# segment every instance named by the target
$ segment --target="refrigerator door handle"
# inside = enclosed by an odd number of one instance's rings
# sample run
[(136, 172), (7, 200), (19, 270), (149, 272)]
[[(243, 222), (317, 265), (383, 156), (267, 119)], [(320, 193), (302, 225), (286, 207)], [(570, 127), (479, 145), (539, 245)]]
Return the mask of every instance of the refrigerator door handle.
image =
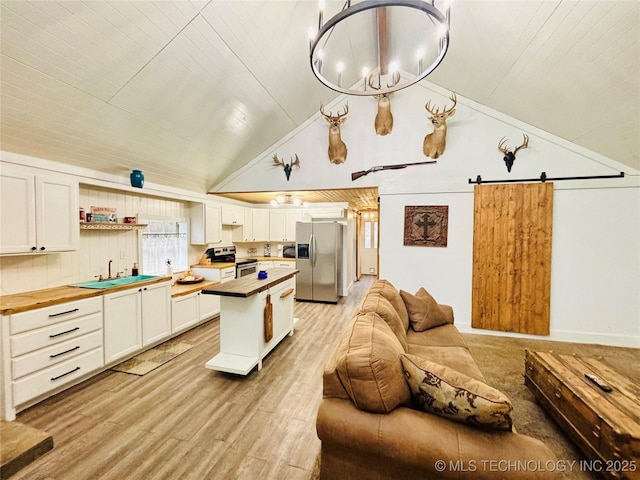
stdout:
[(316, 266), (316, 261), (317, 257), (316, 250), (316, 238), (314, 234), (311, 234), (310, 240), (311, 250), (311, 264), (313, 268)]

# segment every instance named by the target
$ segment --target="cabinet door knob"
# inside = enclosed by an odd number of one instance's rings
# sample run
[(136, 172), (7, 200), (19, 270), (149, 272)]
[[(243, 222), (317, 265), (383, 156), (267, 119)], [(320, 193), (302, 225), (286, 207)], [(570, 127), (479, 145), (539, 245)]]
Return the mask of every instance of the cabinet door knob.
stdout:
[(45, 249), (45, 247), (43, 246), (39, 248), (41, 249), (39, 250), (44, 251)]
[(35, 251), (37, 248), (34, 246), (32, 246), (31, 249), (33, 251)]

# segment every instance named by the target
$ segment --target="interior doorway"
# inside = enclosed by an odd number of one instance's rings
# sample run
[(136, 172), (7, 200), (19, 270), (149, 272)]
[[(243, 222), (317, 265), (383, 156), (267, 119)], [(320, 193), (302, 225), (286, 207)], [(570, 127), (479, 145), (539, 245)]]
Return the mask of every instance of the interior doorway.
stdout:
[(358, 278), (362, 275), (371, 275), (378, 276), (379, 270), (379, 220), (378, 211), (365, 211), (359, 216), (358, 229), (358, 246), (359, 256)]

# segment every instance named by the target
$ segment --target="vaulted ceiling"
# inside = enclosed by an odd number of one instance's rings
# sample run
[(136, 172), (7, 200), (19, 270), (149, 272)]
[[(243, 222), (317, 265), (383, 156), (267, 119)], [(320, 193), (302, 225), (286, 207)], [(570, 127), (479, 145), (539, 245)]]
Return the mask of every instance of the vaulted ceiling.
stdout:
[[(124, 176), (133, 168), (143, 169), (148, 182), (205, 192), (265, 150), (318, 111), (319, 103), (328, 103), (337, 95), (313, 78), (308, 61), (308, 27), (317, 22), (317, 4), (313, 1), (23, 1), (1, 0), (1, 13), (1, 149)], [(634, 168), (640, 167), (640, 1), (470, 1), (453, 1), (450, 52), (428, 81)], [(329, 2), (328, 11), (338, 11), (343, 2)], [(353, 31), (354, 45), (361, 32)]]

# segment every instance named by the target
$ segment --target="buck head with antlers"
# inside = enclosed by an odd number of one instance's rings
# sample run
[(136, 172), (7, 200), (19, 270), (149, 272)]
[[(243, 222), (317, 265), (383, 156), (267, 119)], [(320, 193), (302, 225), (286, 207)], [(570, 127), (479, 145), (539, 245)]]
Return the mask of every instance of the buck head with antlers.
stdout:
[(434, 131), (426, 136), (423, 143), (423, 152), (425, 156), (436, 159), (444, 152), (446, 144), (446, 137), (447, 127), (446, 123), (447, 119), (455, 114), (455, 107), (457, 103), (455, 92), (449, 97), (453, 104), (451, 108), (444, 108), (441, 113), (438, 108), (432, 109), (429, 101), (424, 107), (431, 115), (429, 118), (434, 127)]
[(284, 170), (286, 177), (287, 181), (289, 181), (290, 175), (293, 167), (296, 166), (300, 169), (300, 162), (297, 154), (295, 154), (295, 159), (292, 159), (290, 163), (286, 164), (283, 160), (278, 159), (277, 154), (274, 154), (273, 159), (273, 166), (282, 166)]
[(502, 152), (505, 155), (503, 159), (507, 167), (508, 172), (510, 172), (514, 162), (516, 158), (515, 155), (520, 149), (527, 148), (528, 146), (529, 137), (523, 133), (523, 143), (512, 151), (510, 151), (508, 146), (504, 143), (508, 140), (504, 136), (500, 141), (498, 145), (498, 150)]
[[(385, 136), (391, 133), (393, 126), (393, 116), (391, 112), (391, 108), (390, 99), (392, 95), (391, 93), (382, 93), (384, 94), (374, 95), (374, 97), (378, 102), (378, 109), (374, 124), (377, 135)], [(372, 75), (370, 75), (368, 79), (368, 85), (375, 90), (380, 90), (381, 87), (379, 82), (377, 87), (372, 84)], [(395, 72), (393, 75), (393, 86), (399, 81), (400, 76), (399, 72)], [(387, 88), (392, 86), (387, 84)]]
[(334, 117), (330, 111), (328, 115), (324, 112), (322, 104), (320, 108), (320, 112), (329, 123), (329, 140), (328, 155), (331, 162), (335, 164), (341, 164), (346, 160), (347, 154), (347, 147), (341, 138), (340, 125), (346, 121), (346, 116), (348, 113), (348, 102), (344, 108), (344, 113), (339, 113)]

